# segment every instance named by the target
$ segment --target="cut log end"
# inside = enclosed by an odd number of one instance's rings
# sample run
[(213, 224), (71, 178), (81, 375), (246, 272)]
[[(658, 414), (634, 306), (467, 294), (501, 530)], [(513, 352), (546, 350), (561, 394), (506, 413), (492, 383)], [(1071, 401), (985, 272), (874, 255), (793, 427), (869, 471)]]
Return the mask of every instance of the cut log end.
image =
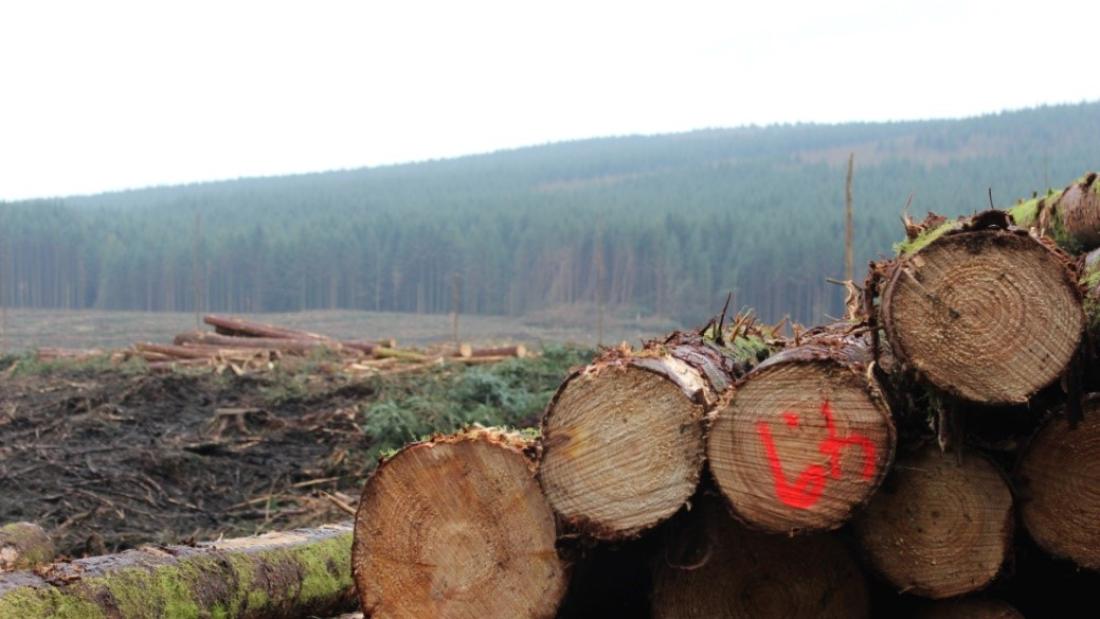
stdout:
[(1011, 494), (1007, 483), (993, 464), (977, 453), (966, 453), (960, 466), (955, 454), (943, 454), (933, 447), (927, 447), (916, 453), (899, 459), (894, 468), (894, 473), (855, 522), (855, 529), (861, 545), (875, 569), (899, 590), (934, 599), (941, 599), (980, 590), (998, 575), (1011, 547), (1013, 523)]
[(788, 362), (769, 366), (747, 376), (730, 405), (720, 411), (708, 437), (707, 450), (709, 464), (715, 480), (736, 515), (753, 528), (785, 533), (839, 528), (876, 491), (894, 455), (895, 433), (888, 410), (868, 386), (867, 378), (832, 360)]
[[(628, 364), (593, 366), (567, 380), (551, 404), (543, 423), (543, 451), (539, 477), (551, 505), (567, 522), (594, 538), (607, 540), (628, 538), (672, 516), (691, 496), (700, 477), (704, 458), (703, 427), (704, 406), (690, 399), (683, 388), (664, 374), (639, 368)], [(703, 380), (686, 364), (670, 357), (646, 358), (648, 364), (665, 364), (669, 371), (693, 376), (702, 390)]]
[(1093, 400), (1087, 403), (1084, 420), (1072, 429), (1064, 417), (1053, 417), (1046, 422), (1029, 444), (1021, 463), (1019, 473), (1025, 499), (1020, 507), (1023, 524), (1035, 541), (1049, 553), (1072, 561), (1087, 569), (1100, 570), (1100, 402)]
[(26, 522), (17, 522), (0, 527), (0, 572), (28, 569), (51, 562), (55, 554), (55, 548), (48, 534), (37, 524)]
[(994, 404), (1019, 404), (1060, 376), (1072, 357), (1082, 337), (1085, 319), (1079, 292), (1067, 265), (1052, 251), (1037, 240), (1022, 233), (1000, 230), (980, 230), (945, 235), (897, 264), (883, 293), (882, 309), (884, 325), (892, 347), (899, 359), (939, 388), (970, 401)]
[(843, 545), (833, 537), (820, 535), (792, 538), (749, 531), (738, 524), (724, 511), (717, 500), (704, 499), (689, 513), (680, 515), (671, 525), (664, 550), (658, 557), (655, 569), (652, 614), (657, 619), (685, 619), (781, 617), (802, 618), (857, 618), (869, 616), (868, 592), (865, 578)]
[(361, 603), (368, 617), (553, 617), (566, 588), (565, 567), (555, 549), (555, 519), (532, 474), (533, 464), (523, 452), (524, 443), (512, 436), (488, 431), (477, 431), (410, 445), (380, 466), (366, 485), (356, 519), (352, 566)]

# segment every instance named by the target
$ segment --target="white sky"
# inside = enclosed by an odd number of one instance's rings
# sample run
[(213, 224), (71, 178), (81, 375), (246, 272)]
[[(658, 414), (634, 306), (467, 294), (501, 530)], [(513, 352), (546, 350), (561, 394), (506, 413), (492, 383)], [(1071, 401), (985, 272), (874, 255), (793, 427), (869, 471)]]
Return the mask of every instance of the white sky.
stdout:
[(1100, 54), (1100, 2), (843, 1), (577, 2), (363, 0), (359, 2), (103, 1), (0, 0), (0, 199), (73, 194), (148, 185), (354, 167), (443, 157), (574, 138), (783, 122), (912, 119), (971, 115), (1043, 104), (1100, 99), (1095, 61)]

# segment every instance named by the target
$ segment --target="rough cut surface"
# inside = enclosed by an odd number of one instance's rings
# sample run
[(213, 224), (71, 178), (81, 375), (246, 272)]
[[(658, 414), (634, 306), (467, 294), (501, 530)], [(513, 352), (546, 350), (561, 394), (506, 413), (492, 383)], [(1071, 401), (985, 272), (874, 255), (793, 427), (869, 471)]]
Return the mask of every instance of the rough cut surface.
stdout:
[(869, 391), (866, 377), (830, 359), (812, 360), (796, 357), (791, 362), (767, 362), (746, 377), (729, 406), (720, 410), (708, 436), (708, 458), (713, 476), (737, 516), (754, 528), (783, 533), (831, 529), (841, 526), (858, 506), (862, 505), (878, 487), (892, 460), (895, 438), (893, 425), (885, 405)]
[(644, 359), (645, 369), (630, 363), (595, 364), (568, 379), (555, 397), (543, 421), (543, 452), (538, 476), (552, 506), (565, 521), (598, 539), (619, 539), (632, 536), (672, 516), (694, 492), (701, 473), (704, 457), (703, 418), (707, 408), (701, 398), (690, 398), (688, 393), (706, 393), (709, 387), (700, 374), (683, 361), (670, 356), (655, 356)]
[(925, 447), (918, 452), (898, 459), (893, 473), (854, 524), (858, 539), (872, 566), (900, 591), (937, 599), (969, 593), (985, 587), (999, 573), (1011, 546), (1013, 525), (1012, 498), (1008, 485), (994, 465), (978, 453), (965, 453), (960, 466), (955, 454), (943, 454), (933, 447)]
[(410, 445), (380, 466), (364, 489), (356, 519), (352, 567), (362, 608), (367, 616), (379, 619), (394, 617), (425, 617), (486, 619), (492, 617), (526, 618), (553, 617), (566, 588), (565, 567), (557, 555), (555, 519), (533, 475), (533, 464), (522, 450), (524, 445), (510, 436), (487, 431), (477, 431)]
[(1088, 569), (1100, 570), (1100, 402), (1094, 399), (1087, 403), (1084, 419), (1074, 430), (1063, 416), (1052, 417), (1043, 426), (1028, 446), (1019, 470), (1020, 486), (1025, 499), (1021, 503), (1022, 522), (1034, 540), (1045, 550), (1056, 556), (1067, 558)]
[(864, 577), (844, 546), (833, 537), (822, 534), (793, 538), (750, 531), (741, 526), (728, 515), (715, 497), (700, 501), (690, 513), (679, 516), (673, 522), (662, 553), (658, 556), (655, 570), (652, 614), (655, 619), (676, 619), (757, 618), (772, 617), (818, 619), (856, 619), (869, 616), (868, 592)]
[(891, 348), (901, 361), (939, 388), (969, 401), (997, 404), (1019, 404), (1060, 376), (1072, 357), (1082, 337), (1085, 319), (1079, 290), (1064, 260), (1041, 242), (1018, 230), (982, 229), (943, 235), (922, 249), (899, 260), (889, 277), (882, 298), (882, 319)]
[(975, 597), (938, 601), (930, 604), (916, 613), (916, 619), (1023, 619), (1024, 615), (1009, 604), (1003, 601), (989, 598)]

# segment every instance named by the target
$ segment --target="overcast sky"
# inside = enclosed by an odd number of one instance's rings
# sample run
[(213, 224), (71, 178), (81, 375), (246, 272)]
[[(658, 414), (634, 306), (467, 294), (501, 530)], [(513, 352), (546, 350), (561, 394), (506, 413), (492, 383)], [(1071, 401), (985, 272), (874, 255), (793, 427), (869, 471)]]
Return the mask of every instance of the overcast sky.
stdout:
[(1095, 76), (1100, 2), (1005, 3), (926, 0), (907, 2), (872, 1), (576, 2), (362, 0), (358, 2), (298, 1), (61, 2), (5, 0), (0, 6), (0, 199), (74, 194), (148, 185), (357, 167), (444, 157), (561, 140), (620, 134), (673, 132), (707, 127), (806, 121), (826, 122), (956, 117), (1045, 104), (1100, 99), (1100, 81)]

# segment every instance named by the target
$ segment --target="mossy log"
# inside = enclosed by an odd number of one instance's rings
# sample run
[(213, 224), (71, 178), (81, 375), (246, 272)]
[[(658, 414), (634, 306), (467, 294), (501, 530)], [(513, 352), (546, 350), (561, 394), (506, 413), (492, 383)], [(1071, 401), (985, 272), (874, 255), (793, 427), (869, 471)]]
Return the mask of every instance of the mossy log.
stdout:
[(896, 441), (895, 427), (871, 368), (872, 352), (866, 336), (850, 334), (849, 329), (837, 326), (810, 336), (804, 343), (775, 354), (748, 373), (738, 385), (730, 403), (719, 410), (707, 438), (707, 456), (714, 479), (737, 517), (752, 527), (771, 532), (793, 533), (838, 528), (875, 492), (892, 462)]
[(0, 527), (0, 572), (28, 569), (49, 563), (55, 558), (55, 548), (49, 535), (37, 524), (26, 522), (15, 522)]
[(1084, 419), (1074, 426), (1062, 415), (1053, 416), (1045, 421), (1027, 446), (1018, 470), (1019, 483), (1022, 496), (1020, 511), (1023, 525), (1038, 545), (1052, 555), (1071, 560), (1083, 567), (1100, 571), (1100, 399), (1094, 394), (1086, 401)]
[(420, 362), (430, 361), (432, 357), (423, 353), (411, 350), (392, 348), (384, 348), (381, 347), (373, 349), (372, 353), (373, 357), (378, 359), (391, 358), (398, 359), (399, 361)]
[(935, 601), (918, 610), (915, 614), (915, 619), (1024, 619), (1024, 615), (1015, 608), (1006, 602), (996, 599), (980, 597), (967, 597), (958, 599)]
[(854, 519), (854, 527), (861, 546), (873, 567), (898, 590), (934, 599), (941, 599), (977, 591), (989, 584), (999, 573), (1011, 549), (1013, 530), (1012, 496), (1008, 484), (994, 464), (975, 451), (964, 454), (960, 465), (956, 454), (943, 454), (935, 447), (927, 446), (914, 453), (899, 457), (891, 475), (863, 512)]
[(1051, 191), (1043, 196), (1020, 202), (1008, 210), (1016, 226), (1031, 230), (1039, 235), (1051, 238), (1068, 251), (1078, 252), (1100, 247), (1100, 185), (1097, 172), (1090, 172), (1061, 191)]
[(824, 534), (809, 535), (796, 538), (760, 533), (746, 529), (730, 517), (716, 497), (704, 497), (690, 511), (679, 515), (670, 523), (664, 547), (656, 559), (652, 600), (652, 616), (656, 619), (696, 619), (777, 617), (816, 619), (820, 618), (855, 619), (869, 616), (869, 597), (865, 577), (844, 546), (834, 537)]
[(313, 615), (328, 616), (354, 608), (354, 594), (350, 571), (351, 525), (345, 524), (186, 546), (160, 546), (48, 565), (33, 571), (18, 571), (0, 576), (0, 617), (75, 619), (126, 619), (174, 617), (208, 617), (295, 618)]
[(364, 487), (356, 519), (352, 566), (361, 606), (367, 616), (377, 618), (398, 617), (517, 618), (554, 616), (567, 587), (566, 564), (557, 555), (555, 518), (534, 477), (535, 462), (529, 456), (532, 444), (512, 434), (479, 429), (409, 445), (381, 464)]
[(915, 238), (896, 261), (883, 268), (879, 318), (893, 353), (902, 366), (947, 393), (969, 401), (987, 404), (1021, 404), (1063, 374), (1082, 340), (1085, 316), (1075, 270), (1066, 256), (1021, 229), (1011, 226), (1004, 212), (990, 211), (964, 220), (943, 223)]
[(552, 398), (542, 421), (543, 447), (539, 478), (553, 508), (571, 528), (598, 540), (628, 539), (672, 516), (694, 494), (703, 466), (705, 418), (731, 389), (735, 379), (746, 371), (755, 351), (740, 358), (736, 348), (724, 346), (693, 333), (677, 333), (661, 341), (649, 342), (641, 351), (609, 350), (588, 366), (569, 375)]

